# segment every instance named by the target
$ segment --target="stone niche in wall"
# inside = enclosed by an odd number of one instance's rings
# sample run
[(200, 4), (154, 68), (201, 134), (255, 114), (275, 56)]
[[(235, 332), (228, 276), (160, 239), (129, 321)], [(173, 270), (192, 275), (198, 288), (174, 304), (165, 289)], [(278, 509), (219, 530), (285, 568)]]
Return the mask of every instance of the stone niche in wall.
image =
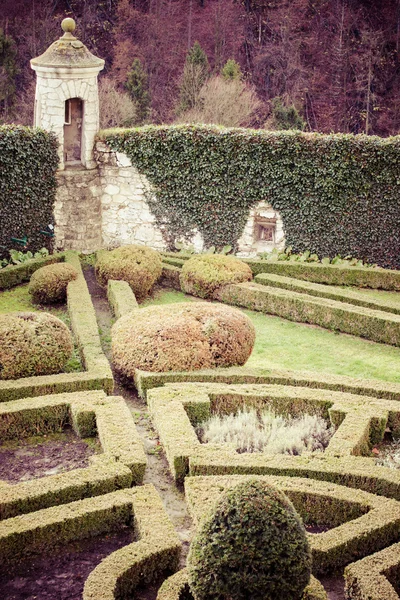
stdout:
[(279, 212), (274, 209), (268, 202), (262, 201), (250, 211), (249, 217), (244, 229), (241, 237), (238, 241), (239, 253), (244, 256), (254, 256), (259, 253), (264, 252), (270, 252), (274, 249), (283, 249), (285, 245), (285, 239), (283, 225)]

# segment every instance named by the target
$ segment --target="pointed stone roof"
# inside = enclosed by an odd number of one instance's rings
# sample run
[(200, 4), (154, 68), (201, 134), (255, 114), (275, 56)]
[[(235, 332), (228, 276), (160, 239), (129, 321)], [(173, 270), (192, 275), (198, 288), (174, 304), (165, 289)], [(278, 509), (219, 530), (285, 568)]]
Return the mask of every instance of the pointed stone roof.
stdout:
[(34, 70), (35, 67), (66, 68), (70, 67), (75, 68), (89, 69), (96, 68), (100, 70), (104, 65), (104, 60), (97, 57), (90, 52), (84, 44), (75, 37), (72, 33), (75, 29), (76, 25), (74, 20), (70, 18), (66, 18), (62, 22), (61, 26), (65, 34), (56, 41), (40, 56), (31, 60), (31, 65)]

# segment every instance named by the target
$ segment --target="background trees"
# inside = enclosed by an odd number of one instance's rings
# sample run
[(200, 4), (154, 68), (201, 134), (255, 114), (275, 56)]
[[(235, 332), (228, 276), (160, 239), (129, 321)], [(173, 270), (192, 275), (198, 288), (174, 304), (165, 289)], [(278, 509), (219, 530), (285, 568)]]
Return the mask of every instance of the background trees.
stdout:
[[(62, 17), (69, 13), (77, 20), (79, 37), (94, 52), (106, 59), (105, 76), (115, 81), (117, 92), (127, 91), (136, 105), (136, 121), (170, 122), (175, 119), (177, 106), (189, 100), (183, 89), (190, 80), (198, 94), (207, 81), (186, 57), (197, 40), (207, 59), (209, 77), (220, 76), (221, 70), (230, 58), (240, 66), (244, 86), (253, 86), (261, 105), (252, 124), (261, 126), (270, 121), (275, 100), (279, 98), (284, 110), (294, 106), (308, 130), (335, 131), (389, 135), (400, 132), (400, 104), (397, 99), (400, 86), (400, 0), (247, 0), (33, 0), (29, 3), (19, 0), (2, 0), (0, 27), (15, 43), (14, 67), (6, 75), (0, 52), (0, 89), (8, 88), (7, 101), (0, 99), (0, 112), (2, 120), (23, 118), (30, 111), (17, 108), (29, 101), (28, 88), (34, 77), (29, 67), (29, 58), (42, 53), (61, 32), (59, 25)], [(12, 98), (15, 92), (16, 100), (12, 114)], [(185, 110), (193, 109), (190, 98)]]

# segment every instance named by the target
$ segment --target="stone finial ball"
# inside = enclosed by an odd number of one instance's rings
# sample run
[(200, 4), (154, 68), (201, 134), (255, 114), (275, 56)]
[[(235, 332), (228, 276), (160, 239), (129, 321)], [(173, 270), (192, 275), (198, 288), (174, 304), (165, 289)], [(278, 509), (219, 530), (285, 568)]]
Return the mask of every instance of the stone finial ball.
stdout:
[(76, 28), (76, 24), (73, 18), (66, 18), (62, 21), (61, 25), (62, 29), (65, 33), (69, 32), (73, 32)]

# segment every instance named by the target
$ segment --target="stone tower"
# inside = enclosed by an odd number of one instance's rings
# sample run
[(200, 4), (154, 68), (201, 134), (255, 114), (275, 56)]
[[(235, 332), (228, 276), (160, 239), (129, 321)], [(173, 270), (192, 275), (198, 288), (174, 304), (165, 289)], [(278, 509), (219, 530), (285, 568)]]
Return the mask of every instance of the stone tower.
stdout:
[(31, 67), (36, 71), (37, 77), (34, 125), (56, 133), (59, 139), (60, 170), (70, 167), (91, 169), (96, 167), (93, 157), (94, 138), (99, 129), (99, 103), (97, 79), (99, 71), (104, 68), (104, 60), (93, 55), (73, 34), (76, 26), (73, 19), (67, 18), (62, 21), (63, 36), (52, 44), (42, 55), (31, 60)]

